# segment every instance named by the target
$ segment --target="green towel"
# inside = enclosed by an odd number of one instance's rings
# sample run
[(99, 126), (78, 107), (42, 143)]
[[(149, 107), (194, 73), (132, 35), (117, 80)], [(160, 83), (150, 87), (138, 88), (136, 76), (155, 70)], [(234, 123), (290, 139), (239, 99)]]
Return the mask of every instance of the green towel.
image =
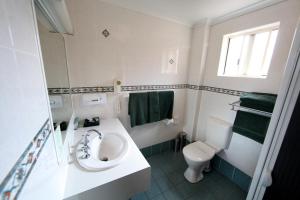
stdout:
[(172, 119), (173, 108), (174, 100), (174, 91), (163, 91), (161, 92), (154, 92), (134, 93), (130, 93), (128, 107), (128, 114), (130, 115), (130, 119), (131, 127), (159, 121), (165, 119)]
[(240, 105), (246, 107), (255, 109), (268, 112), (272, 112), (275, 104), (277, 95), (264, 93), (256, 93), (252, 92), (254, 93), (242, 93), (240, 97), (241, 102)]
[(148, 93), (149, 101), (149, 122), (148, 120), (149, 124), (151, 122), (155, 122), (160, 120), (160, 110), (159, 97), (158, 92), (150, 92)]
[(129, 97), (128, 112), (128, 113), (130, 116), (131, 127), (148, 123), (149, 119), (148, 118), (149, 114), (148, 105), (148, 93), (131, 93)]
[[(263, 143), (270, 121), (270, 117), (263, 116), (256, 114), (248, 112), (242, 111), (237, 111), (237, 113), (232, 130), (235, 132), (245, 136), (254, 140), (260, 143)], [(277, 95), (272, 94), (260, 93), (242, 93), (240, 97), (241, 102), (240, 104), (241, 106), (268, 112), (272, 112), (274, 107)]]
[(268, 127), (271, 118), (263, 116), (247, 112), (241, 111), (237, 111), (237, 113), (232, 130), (233, 132), (238, 133), (256, 141), (260, 143), (263, 143)]
[(174, 92), (172, 91), (162, 91), (160, 92), (159, 93), (159, 97), (160, 115), (160, 120), (167, 119), (172, 119), (173, 110), (174, 98)]

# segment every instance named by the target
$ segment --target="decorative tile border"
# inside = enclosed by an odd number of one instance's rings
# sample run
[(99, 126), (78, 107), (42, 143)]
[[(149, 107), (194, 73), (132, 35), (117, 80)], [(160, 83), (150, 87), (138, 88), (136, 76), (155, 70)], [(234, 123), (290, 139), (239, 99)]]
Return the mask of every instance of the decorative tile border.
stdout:
[(201, 86), (197, 85), (195, 85), (187, 84), (187, 88), (189, 89), (196, 90), (201, 90)]
[[(234, 90), (214, 87), (201, 85), (181, 84), (173, 84), (171, 85), (143, 85), (123, 86), (122, 85), (121, 90), (125, 92), (132, 91), (159, 90), (176, 89), (185, 89), (200, 90), (212, 92), (219, 93), (236, 96), (240, 96), (240, 95), (243, 91)], [(114, 92), (114, 87), (112, 86), (103, 86), (99, 87), (85, 87), (65, 88), (48, 88), (48, 91), (50, 95), (59, 94), (67, 94), (72, 93), (70, 94), (91, 93), (97, 93), (110, 92)]]
[(49, 95), (62, 94), (69, 94), (70, 92), (70, 88), (48, 88), (48, 93)]
[(158, 90), (175, 89), (185, 89), (187, 88), (187, 84), (175, 84), (171, 85), (144, 85), (128, 86), (122, 86), (122, 91), (135, 91), (152, 90)]
[(188, 84), (187, 88), (189, 89), (196, 90), (200, 90), (212, 92), (225, 94), (230, 95), (236, 96), (240, 96), (243, 91), (234, 90), (222, 88), (213, 87), (209, 86), (202, 85), (198, 86), (200, 85), (192, 85)]
[(8, 174), (0, 185), (0, 199), (7, 200), (16, 200), (18, 197), (31, 172), (34, 167), (41, 152), (51, 133), (51, 131), (49, 119), (47, 119), (43, 126), (30, 143)]
[(208, 86), (201, 86), (201, 90), (213, 92), (218, 93), (226, 94), (236, 96), (240, 96), (243, 91), (234, 90), (221, 88), (214, 87)]
[(72, 94), (85, 93), (90, 93), (107, 92), (112, 92), (114, 91), (114, 87), (112, 86), (103, 86), (99, 87), (79, 87), (71, 88), (71, 92)]

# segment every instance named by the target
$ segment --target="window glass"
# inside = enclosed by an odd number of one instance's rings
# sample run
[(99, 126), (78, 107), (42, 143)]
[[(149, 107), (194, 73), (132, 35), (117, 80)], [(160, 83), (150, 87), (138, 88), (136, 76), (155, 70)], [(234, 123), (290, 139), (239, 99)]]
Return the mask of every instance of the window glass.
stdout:
[(268, 74), (275, 45), (278, 33), (279, 23), (275, 23), (266, 27), (261, 27), (254, 29), (244, 31), (224, 36), (222, 49), (218, 73), (218, 75), (223, 76), (235, 76), (244, 77), (265, 78)]

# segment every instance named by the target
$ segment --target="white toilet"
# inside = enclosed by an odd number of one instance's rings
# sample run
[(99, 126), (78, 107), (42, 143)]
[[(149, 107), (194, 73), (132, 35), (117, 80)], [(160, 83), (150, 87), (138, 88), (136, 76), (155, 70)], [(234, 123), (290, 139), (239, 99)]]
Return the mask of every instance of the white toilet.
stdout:
[(202, 142), (203, 141), (197, 141), (188, 145), (183, 148), (183, 154), (188, 166), (184, 174), (185, 178), (191, 183), (195, 183), (203, 179), (203, 170), (209, 169), (210, 160), (214, 157), (214, 155), (224, 149), (228, 148), (231, 139), (232, 133), (232, 128), (230, 123), (214, 117), (209, 117), (207, 124), (206, 133), (206, 140)]

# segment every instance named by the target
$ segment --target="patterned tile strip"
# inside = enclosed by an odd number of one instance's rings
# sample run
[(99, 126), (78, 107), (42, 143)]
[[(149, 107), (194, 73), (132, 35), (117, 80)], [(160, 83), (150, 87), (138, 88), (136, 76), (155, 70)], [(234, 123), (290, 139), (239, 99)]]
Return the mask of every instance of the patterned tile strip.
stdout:
[(7, 200), (16, 200), (29, 176), (37, 161), (41, 152), (51, 133), (50, 123), (48, 118), (43, 126), (30, 143), (8, 174), (0, 185), (0, 199)]
[(187, 84), (176, 84), (172, 85), (144, 85), (128, 86), (122, 86), (122, 91), (135, 91), (152, 90), (158, 90), (175, 89), (185, 89), (187, 88)]
[(69, 94), (70, 92), (70, 88), (48, 88), (48, 91), (49, 95), (62, 94)]
[(71, 88), (71, 92), (72, 94), (85, 93), (90, 93), (107, 92), (112, 92), (114, 91), (114, 87), (112, 86), (104, 86), (100, 87), (79, 87)]
[(243, 91), (233, 90), (229, 89), (219, 88), (208, 86), (201, 86), (201, 90), (213, 92), (218, 93), (226, 94), (236, 96), (240, 96)]
[[(157, 90), (178, 89), (187, 89), (208, 91), (212, 92), (226, 94), (235, 96), (239, 96), (243, 92), (241, 91), (214, 87), (201, 85), (181, 84), (175, 84), (171, 85), (140, 85), (126, 86), (122, 86), (122, 91), (138, 91), (153, 90)], [(114, 92), (114, 87), (112, 86), (102, 86), (100, 87), (77, 87), (69, 89), (70, 88), (50, 88), (48, 89), (49, 93), (49, 95), (62, 94), (69, 94), (71, 91), (71, 94), (91, 93), (106, 92)]]

